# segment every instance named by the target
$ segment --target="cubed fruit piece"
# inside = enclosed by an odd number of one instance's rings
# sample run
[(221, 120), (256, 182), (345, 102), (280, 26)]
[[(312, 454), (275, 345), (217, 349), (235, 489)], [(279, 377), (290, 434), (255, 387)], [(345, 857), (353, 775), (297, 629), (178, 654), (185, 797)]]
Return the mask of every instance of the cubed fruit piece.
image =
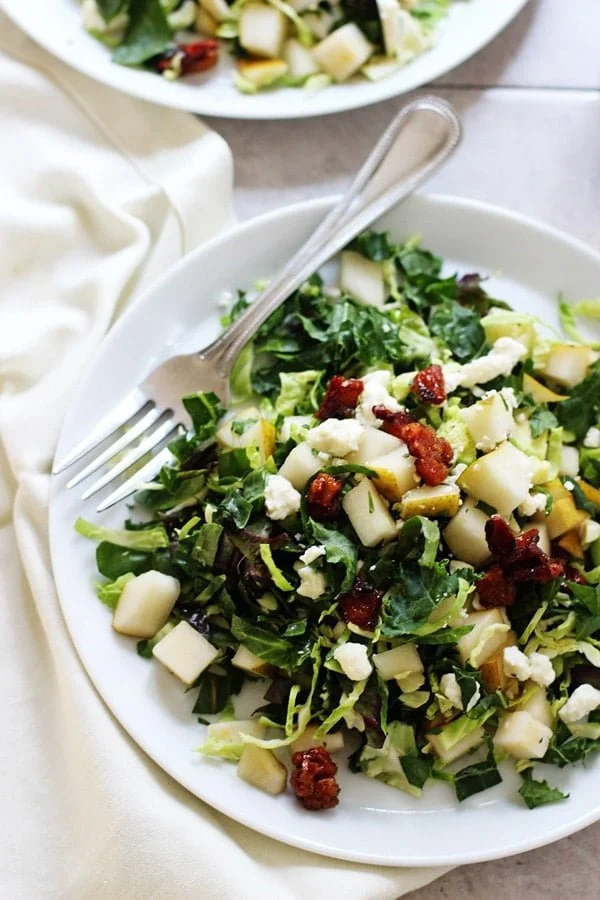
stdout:
[(290, 451), (284, 462), (279, 470), (279, 474), (290, 482), (296, 490), (302, 491), (311, 477), (317, 473), (322, 467), (325, 464), (307, 443), (301, 443)]
[(574, 478), (578, 477), (579, 471), (579, 453), (576, 447), (573, 446), (563, 445), (561, 453), (561, 457), (558, 474)]
[(577, 483), (587, 499), (588, 500), (600, 507), (600, 489), (594, 487), (582, 479), (579, 479)]
[(316, 426), (316, 421), (312, 415), (294, 415), (290, 416), (286, 416), (279, 430), (279, 437), (282, 442), (287, 442), (293, 435), (296, 441), (300, 437), (304, 437), (307, 431)]
[(155, 645), (152, 651), (154, 657), (160, 661), (169, 671), (187, 685), (191, 685), (198, 677), (219, 655), (219, 651), (202, 635), (185, 621), (181, 621), (177, 626)]
[(259, 88), (264, 88), (269, 86), (282, 77), (287, 73), (287, 65), (282, 59), (273, 58), (269, 59), (250, 59), (238, 61), (238, 70), (245, 80)]
[(404, 32), (402, 14), (397, 0), (376, 0), (377, 11), (379, 16), (382, 32), (385, 52), (388, 57), (396, 57)]
[(276, 795), (285, 791), (287, 780), (287, 771), (285, 767), (270, 750), (250, 744), (247, 744), (244, 748), (238, 765), (237, 772), (240, 777), (249, 784), (271, 795)]
[(463, 626), (473, 626), (471, 631), (460, 638), (457, 643), (457, 650), (462, 663), (464, 664), (468, 662), (475, 667), (479, 667), (510, 641), (512, 642), (509, 625), (504, 608), (495, 608), (487, 610), (475, 611), (470, 613), (460, 621)]
[(358, 449), (347, 456), (346, 460), (353, 464), (368, 465), (371, 460), (374, 460), (392, 453), (392, 451), (405, 447), (405, 444), (399, 439), (376, 428), (369, 426), (365, 426), (359, 440)]
[(519, 322), (506, 320), (502, 313), (498, 314), (491, 313), (482, 320), (482, 324), (484, 329), (487, 343), (493, 345), (500, 337), (509, 337), (521, 343), (531, 352), (535, 338), (535, 330), (533, 324), (527, 321)]
[(416, 645), (412, 643), (407, 643), (373, 655), (373, 661), (378, 673), (383, 680), (390, 680), (394, 678), (412, 673), (422, 673), (424, 669), (423, 663), (417, 649)]
[[(330, 32), (335, 22), (335, 16), (330, 12), (320, 7), (317, 11), (304, 13), (302, 17), (303, 23), (309, 30), (316, 40), (323, 40)], [(314, 7), (314, 0), (311, 0), (310, 5)]]
[(454, 556), (478, 568), (482, 567), (491, 557), (485, 534), (485, 526), (489, 517), (481, 510), (477, 509), (473, 501), (469, 500), (464, 502), (443, 533), (446, 543)]
[(475, 443), (477, 448), (486, 452), (491, 450), (500, 442), (506, 440), (514, 424), (513, 411), (508, 407), (500, 393), (494, 393), (490, 397), (485, 398), (462, 410), (462, 415), (467, 425), (468, 430)]
[(152, 570), (135, 577), (127, 582), (118, 601), (113, 615), (112, 626), (115, 631), (125, 635), (141, 638), (149, 638), (154, 636), (166, 623), (180, 592), (180, 584), (177, 578)]
[(239, 37), (240, 45), (250, 53), (259, 57), (275, 58), (279, 57), (287, 29), (287, 20), (284, 14), (274, 7), (263, 3), (250, 2), (241, 7), (239, 19)]
[[(382, 263), (369, 260), (361, 254), (353, 251), (346, 251), (341, 254), (340, 285), (341, 290), (364, 304), (379, 307), (383, 306), (386, 298), (386, 294)], [(339, 32), (334, 32), (333, 36)]]
[(376, 485), (379, 492), (392, 501), (399, 501), (407, 491), (414, 487), (417, 480), (414, 459), (406, 451), (401, 447), (370, 461), (369, 468), (377, 473)]
[(460, 503), (460, 490), (456, 484), (441, 484), (433, 487), (426, 486), (413, 489), (404, 494), (400, 507), (400, 515), (405, 519), (417, 515), (427, 517), (436, 517), (440, 516), (451, 517), (457, 513)]
[(558, 546), (567, 552), (570, 556), (580, 560), (584, 560), (584, 552), (580, 536), (580, 529), (576, 528), (563, 534), (558, 541)]
[(314, 724), (310, 724), (306, 728), (303, 734), (294, 741), (290, 746), (290, 751), (292, 755), (297, 752), (304, 751), (316, 747), (322, 747), (331, 753), (339, 752), (344, 749), (344, 740), (342, 732), (330, 732), (319, 739), (315, 737), (318, 726)]
[(301, 80), (319, 72), (320, 68), (312, 52), (309, 48), (305, 47), (295, 38), (290, 38), (284, 43), (283, 56), (288, 68), (288, 73), (291, 78), (295, 80)]
[(479, 726), (464, 737), (457, 741), (451, 741), (447, 739), (448, 729), (455, 723), (452, 723), (437, 734), (428, 734), (427, 738), (437, 756), (441, 759), (444, 764), (448, 764), (472, 751), (482, 744), (485, 736), (484, 728)]
[(241, 643), (238, 647), (232, 659), (232, 665), (253, 675), (264, 676), (271, 674), (274, 668), (252, 652)]
[(385, 79), (396, 72), (401, 67), (402, 63), (398, 58), (392, 58), (385, 56), (372, 56), (366, 64), (361, 68), (361, 72), (369, 81), (376, 82)]
[(272, 423), (262, 417), (255, 406), (238, 411), (235, 415), (220, 426), (216, 433), (216, 440), (223, 447), (227, 449), (239, 449), (249, 447), (256, 447), (264, 460), (273, 453), (275, 446), (276, 432)]
[(481, 500), (495, 508), (500, 514), (508, 517), (518, 505), (528, 497), (532, 482), (532, 459), (508, 442), (504, 442), (495, 449), (477, 460), (462, 473), (458, 480), (460, 487), (477, 499)]
[(554, 718), (551, 707), (544, 688), (540, 687), (531, 694), (525, 702), (520, 705), (520, 710), (526, 712), (539, 722), (549, 728), (553, 728)]
[(543, 373), (546, 377), (569, 389), (574, 387), (585, 378), (589, 367), (596, 360), (596, 353), (589, 347), (584, 345), (566, 344), (553, 344), (550, 350), (544, 366)]
[(502, 718), (493, 739), (496, 748), (518, 759), (540, 759), (546, 754), (552, 734), (552, 729), (535, 718), (529, 712), (518, 710), (505, 714)]
[(545, 520), (550, 539), (553, 540), (569, 531), (578, 529), (581, 525), (590, 515), (586, 512), (577, 508), (571, 495), (554, 501), (552, 510)]
[(212, 16), (200, 5), (197, 9), (195, 24), (195, 30), (199, 33), (205, 36), (210, 37), (215, 37), (220, 23)]
[(561, 402), (569, 398), (567, 395), (561, 395), (551, 390), (527, 373), (523, 375), (523, 390), (525, 394), (530, 394), (536, 403), (552, 403)]
[(349, 23), (337, 29), (330, 34), (315, 47), (314, 54), (317, 61), (321, 66), (335, 81), (342, 82), (359, 70), (373, 52), (373, 46), (366, 38), (360, 29), (353, 23)]
[(363, 546), (372, 547), (384, 541), (393, 539), (397, 533), (396, 525), (385, 502), (381, 497), (370, 479), (364, 478), (360, 483), (346, 494), (342, 502), (343, 508)]
[(538, 531), (539, 535), (538, 546), (542, 551), (548, 555), (551, 555), (551, 544), (547, 526), (545, 522), (536, 522), (535, 527)]
[(234, 744), (242, 742), (242, 736), (247, 735), (262, 739), (265, 737), (266, 729), (259, 721), (252, 719), (247, 720), (230, 720), (218, 722), (208, 725), (207, 732), (207, 738)]
[(227, 18), (231, 18), (231, 11), (229, 6), (225, 0), (200, 0), (198, 15), (200, 14), (200, 10), (203, 10), (219, 23)]
[(518, 688), (518, 682), (513, 678), (507, 676), (504, 667), (503, 651), (505, 647), (517, 645), (517, 638), (514, 632), (508, 632), (505, 643), (491, 656), (478, 667), (485, 687), (488, 692), (492, 692), (500, 690), (507, 694), (511, 687)]
[(553, 478), (545, 484), (545, 488), (550, 494), (554, 502), (565, 499), (572, 499), (572, 495), (564, 486), (562, 482), (559, 478)]

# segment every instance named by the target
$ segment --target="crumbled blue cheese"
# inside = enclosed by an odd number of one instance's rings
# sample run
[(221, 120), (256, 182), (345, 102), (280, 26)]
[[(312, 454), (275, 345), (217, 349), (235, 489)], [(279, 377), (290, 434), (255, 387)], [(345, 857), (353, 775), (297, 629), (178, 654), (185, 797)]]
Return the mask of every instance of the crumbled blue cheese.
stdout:
[(535, 652), (527, 655), (514, 646), (504, 648), (503, 661), (504, 671), (507, 676), (516, 678), (520, 681), (530, 680), (544, 687), (550, 686), (555, 679), (556, 675), (550, 659), (544, 654)]
[(322, 556), (326, 554), (325, 547), (317, 545), (314, 545), (307, 548), (307, 549), (299, 558), (300, 561), (307, 565), (309, 565), (317, 559)]
[(301, 495), (286, 478), (280, 475), (268, 475), (265, 491), (265, 505), (267, 516), (273, 520), (282, 520), (290, 516), (299, 511), (301, 500)]
[(297, 593), (302, 596), (312, 599), (318, 599), (326, 591), (326, 581), (324, 575), (320, 572), (315, 570), (309, 564), (296, 568), (296, 570), (301, 580), (301, 582), (297, 589)]
[[(462, 693), (455, 674), (453, 673), (447, 673), (440, 678), (440, 686), (442, 694), (446, 697), (453, 706), (462, 711), (463, 707)], [(481, 691), (478, 684), (475, 691), (468, 703), (466, 712), (471, 711), (479, 701), (481, 697)]]
[(382, 423), (375, 416), (372, 411), (374, 406), (382, 405), (393, 412), (400, 411), (401, 407), (397, 400), (388, 391), (393, 375), (389, 370), (378, 370), (363, 376), (364, 390), (360, 397), (356, 415), (359, 422), (374, 427), (380, 427)]
[(373, 669), (371, 662), (368, 658), (366, 645), (351, 642), (347, 642), (333, 650), (333, 658), (338, 662), (344, 674), (353, 681), (361, 681), (369, 677)]
[(600, 691), (588, 684), (583, 684), (576, 688), (576, 689), (558, 713), (559, 718), (566, 724), (578, 722), (600, 706)]
[(594, 449), (600, 448), (600, 428), (594, 426), (589, 428), (584, 437), (583, 442), (584, 447)]
[(556, 674), (550, 660), (545, 654), (534, 652), (529, 655), (530, 673), (530, 680), (546, 688), (555, 681)]
[(484, 384), (500, 376), (509, 376), (519, 361), (527, 355), (527, 349), (523, 344), (509, 337), (501, 337), (494, 344), (488, 354), (463, 365), (459, 367), (451, 366), (444, 366), (443, 369), (446, 392), (450, 393), (460, 386), (471, 388), (480, 384)]
[(362, 425), (354, 419), (341, 419), (329, 418), (316, 427), (307, 432), (306, 441), (313, 449), (339, 457), (344, 457), (350, 453), (358, 450), (359, 442), (363, 429)]

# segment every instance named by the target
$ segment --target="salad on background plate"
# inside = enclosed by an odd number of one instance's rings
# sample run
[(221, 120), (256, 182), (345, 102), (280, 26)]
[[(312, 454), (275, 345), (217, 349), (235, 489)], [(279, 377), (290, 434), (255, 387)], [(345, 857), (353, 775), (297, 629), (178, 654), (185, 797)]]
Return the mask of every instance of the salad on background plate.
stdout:
[[(194, 712), (207, 728), (198, 752), (236, 764), (240, 778), (273, 795), (290, 788), (308, 810), (332, 809), (340, 801), (334, 756), (344, 750), (350, 769), (418, 797), (432, 779), (448, 782), (460, 801), (502, 781), (501, 764), (510, 761), (523, 778), (519, 793), (529, 808), (567, 798), (551, 784), (550, 767), (585, 761), (600, 745), (600, 354), (579, 336), (576, 315), (598, 315), (599, 302), (559, 303), (564, 336), (487, 294), (480, 275), (441, 277), (441, 260), (414, 240), (395, 245), (385, 233), (366, 232), (342, 252), (337, 284), (314, 275), (270, 317), (238, 359), (232, 378), (233, 408), (225, 411), (214, 394), (199, 393), (184, 399), (193, 427), (171, 444), (174, 461), (136, 495), (135, 518), (116, 531), (79, 519), (76, 530), (98, 542), (99, 599), (111, 609), (114, 630), (137, 639), (137, 652), (164, 666), (196, 695)], [(236, 718), (236, 698), (249, 681), (256, 682), (264, 696), (250, 718)], [(227, 326), (252, 301), (242, 292), (223, 321)]]
[(318, 90), (332, 83), (341, 83), (358, 74), (374, 82), (388, 77), (434, 45), (437, 25), (446, 17), (454, 0), (230, 0), (82, 0), (82, 22), (86, 30), (113, 50), (113, 62), (127, 66), (143, 66), (171, 80), (211, 69), (217, 65), (221, 46), (225, 46), (236, 60), (235, 85), (244, 93), (255, 93), (261, 89), (285, 86)]

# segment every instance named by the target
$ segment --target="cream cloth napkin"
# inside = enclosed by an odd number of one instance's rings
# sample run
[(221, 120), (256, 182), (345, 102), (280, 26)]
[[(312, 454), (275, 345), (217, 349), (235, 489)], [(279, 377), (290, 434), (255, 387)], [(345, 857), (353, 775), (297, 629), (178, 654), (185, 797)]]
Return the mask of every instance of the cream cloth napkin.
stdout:
[(116, 316), (168, 265), (231, 222), (232, 162), (225, 142), (192, 117), (132, 100), (71, 71), (27, 40), (0, 12), (0, 354), (0, 592), (3, 606), (0, 659), (2, 734), (0, 741), (0, 896), (12, 900), (89, 900), (220, 898), (310, 898), (316, 894), (349, 900), (394, 898), (439, 876), (443, 870), (373, 868), (327, 860), (268, 840), (212, 811), (159, 770), (116, 723), (88, 680), (64, 627), (52, 578), (47, 539), (47, 501), (50, 463), (60, 424), (79, 374)]

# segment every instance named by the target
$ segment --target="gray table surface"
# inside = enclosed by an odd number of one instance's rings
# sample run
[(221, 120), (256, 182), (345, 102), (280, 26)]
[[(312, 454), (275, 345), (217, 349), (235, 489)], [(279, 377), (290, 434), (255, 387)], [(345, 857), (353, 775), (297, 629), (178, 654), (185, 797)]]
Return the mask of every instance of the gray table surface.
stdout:
[[(455, 104), (464, 121), (465, 137), (461, 151), (427, 188), (507, 206), (568, 231), (600, 249), (600, 8), (600, 0), (531, 0), (514, 22), (490, 45), (467, 63), (438, 80), (432, 88)], [(239, 217), (245, 219), (281, 205), (342, 190), (404, 97), (364, 109), (333, 116), (293, 122), (238, 122), (214, 119), (209, 123), (227, 139), (236, 160), (236, 206)], [(596, 849), (600, 823), (554, 845), (513, 858), (458, 869), (411, 895), (411, 900), (483, 900), (509, 900), (523, 896), (552, 900), (570, 894), (586, 900), (599, 897), (600, 855)]]

